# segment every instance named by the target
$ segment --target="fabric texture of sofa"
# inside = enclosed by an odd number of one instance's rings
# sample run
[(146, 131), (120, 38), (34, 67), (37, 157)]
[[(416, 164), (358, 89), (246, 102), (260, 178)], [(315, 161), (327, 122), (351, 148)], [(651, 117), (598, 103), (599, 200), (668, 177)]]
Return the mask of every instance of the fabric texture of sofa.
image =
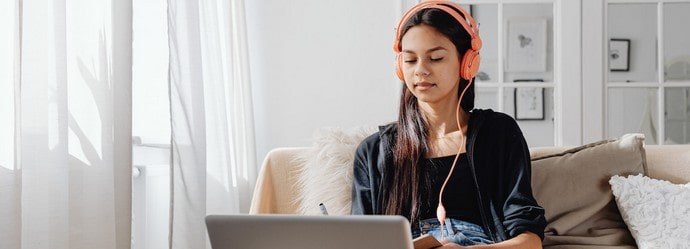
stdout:
[[(538, 147), (529, 149), (532, 159), (532, 185), (536, 200), (545, 208), (548, 223), (544, 243), (544, 248), (639, 248), (687, 248), (690, 244), (690, 162), (690, 145), (645, 145), (643, 134), (627, 134), (618, 138), (605, 140), (574, 147)], [(348, 215), (350, 211), (350, 202), (352, 175), (352, 164), (355, 148), (363, 138), (375, 131), (373, 127), (355, 129), (325, 128), (315, 132), (312, 146), (304, 147), (276, 148), (269, 152), (263, 163), (255, 189), (250, 210), (251, 214), (268, 213), (320, 215), (319, 204), (324, 203), (331, 215)]]

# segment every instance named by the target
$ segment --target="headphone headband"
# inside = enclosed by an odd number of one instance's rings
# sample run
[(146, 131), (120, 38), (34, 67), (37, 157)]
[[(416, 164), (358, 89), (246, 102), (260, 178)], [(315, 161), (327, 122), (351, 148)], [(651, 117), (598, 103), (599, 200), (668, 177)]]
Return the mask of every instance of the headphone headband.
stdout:
[[(432, 0), (428, 1), (422, 2), (411, 8), (405, 13), (398, 24), (396, 31), (395, 39), (393, 47), (394, 51), (398, 53), (401, 52), (402, 48), (400, 42), (401, 38), (401, 34), (403, 27), (409, 18), (421, 10), (430, 8), (439, 9), (453, 16), (457, 21), (469, 34), (471, 38), (472, 49), (478, 51), (481, 47), (481, 40), (479, 37), (478, 28), (475, 21), (472, 16), (467, 13), (461, 6), (451, 2), (439, 0)], [(462, 13), (463, 17), (458, 13)]]

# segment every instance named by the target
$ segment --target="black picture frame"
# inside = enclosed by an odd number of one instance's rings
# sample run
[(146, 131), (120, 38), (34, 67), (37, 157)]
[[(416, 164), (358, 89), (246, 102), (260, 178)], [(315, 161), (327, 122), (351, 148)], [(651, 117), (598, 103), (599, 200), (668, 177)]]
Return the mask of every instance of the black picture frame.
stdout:
[(615, 72), (628, 72), (630, 69), (630, 49), (631, 41), (630, 39), (612, 38), (609, 42), (609, 51), (608, 49), (609, 57), (609, 70)]
[[(516, 120), (545, 120), (544, 87), (516, 87), (514, 90), (514, 116)], [(517, 79), (513, 82), (543, 82), (543, 79)]]

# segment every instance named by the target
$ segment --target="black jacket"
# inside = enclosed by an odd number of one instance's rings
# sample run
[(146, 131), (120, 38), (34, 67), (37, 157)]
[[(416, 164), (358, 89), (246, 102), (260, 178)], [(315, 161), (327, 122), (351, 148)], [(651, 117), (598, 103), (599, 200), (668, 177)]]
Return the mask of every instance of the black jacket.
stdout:
[[(544, 239), (544, 229), (546, 225), (544, 210), (533, 197), (531, 186), (531, 167), (528, 147), (520, 129), (514, 119), (505, 114), (488, 110), (473, 110), (470, 115), (466, 148), (470, 168), (474, 175), (474, 183), (476, 188), (484, 230), (496, 243), (516, 236), (526, 231), (532, 232)], [(368, 137), (360, 143), (355, 154), (352, 196), (352, 214), (383, 214), (383, 208), (381, 203), (382, 179), (384, 173), (384, 164), (392, 164), (392, 148), (396, 134), (396, 123), (379, 127), (378, 132)]]

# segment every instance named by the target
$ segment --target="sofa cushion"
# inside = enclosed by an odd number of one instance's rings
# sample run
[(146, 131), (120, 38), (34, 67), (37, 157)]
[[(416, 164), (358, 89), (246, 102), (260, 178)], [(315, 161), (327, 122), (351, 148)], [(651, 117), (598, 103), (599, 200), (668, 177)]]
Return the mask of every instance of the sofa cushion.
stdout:
[[(595, 248), (599, 247), (634, 248), (635, 243), (623, 220), (617, 207), (608, 181), (612, 175), (633, 175), (646, 172), (645, 153), (643, 146), (644, 136), (640, 134), (627, 134), (618, 139), (600, 141), (563, 151), (541, 156), (533, 156), (532, 163), (532, 185), (535, 198), (544, 207), (548, 224), (545, 230), (544, 248), (559, 244), (558, 248)], [(539, 150), (532, 150), (532, 155), (540, 154)]]
[(639, 248), (687, 248), (690, 237), (690, 184), (674, 184), (668, 181), (653, 179), (641, 174), (627, 177), (613, 176), (609, 182), (622, 216), (629, 228)]

